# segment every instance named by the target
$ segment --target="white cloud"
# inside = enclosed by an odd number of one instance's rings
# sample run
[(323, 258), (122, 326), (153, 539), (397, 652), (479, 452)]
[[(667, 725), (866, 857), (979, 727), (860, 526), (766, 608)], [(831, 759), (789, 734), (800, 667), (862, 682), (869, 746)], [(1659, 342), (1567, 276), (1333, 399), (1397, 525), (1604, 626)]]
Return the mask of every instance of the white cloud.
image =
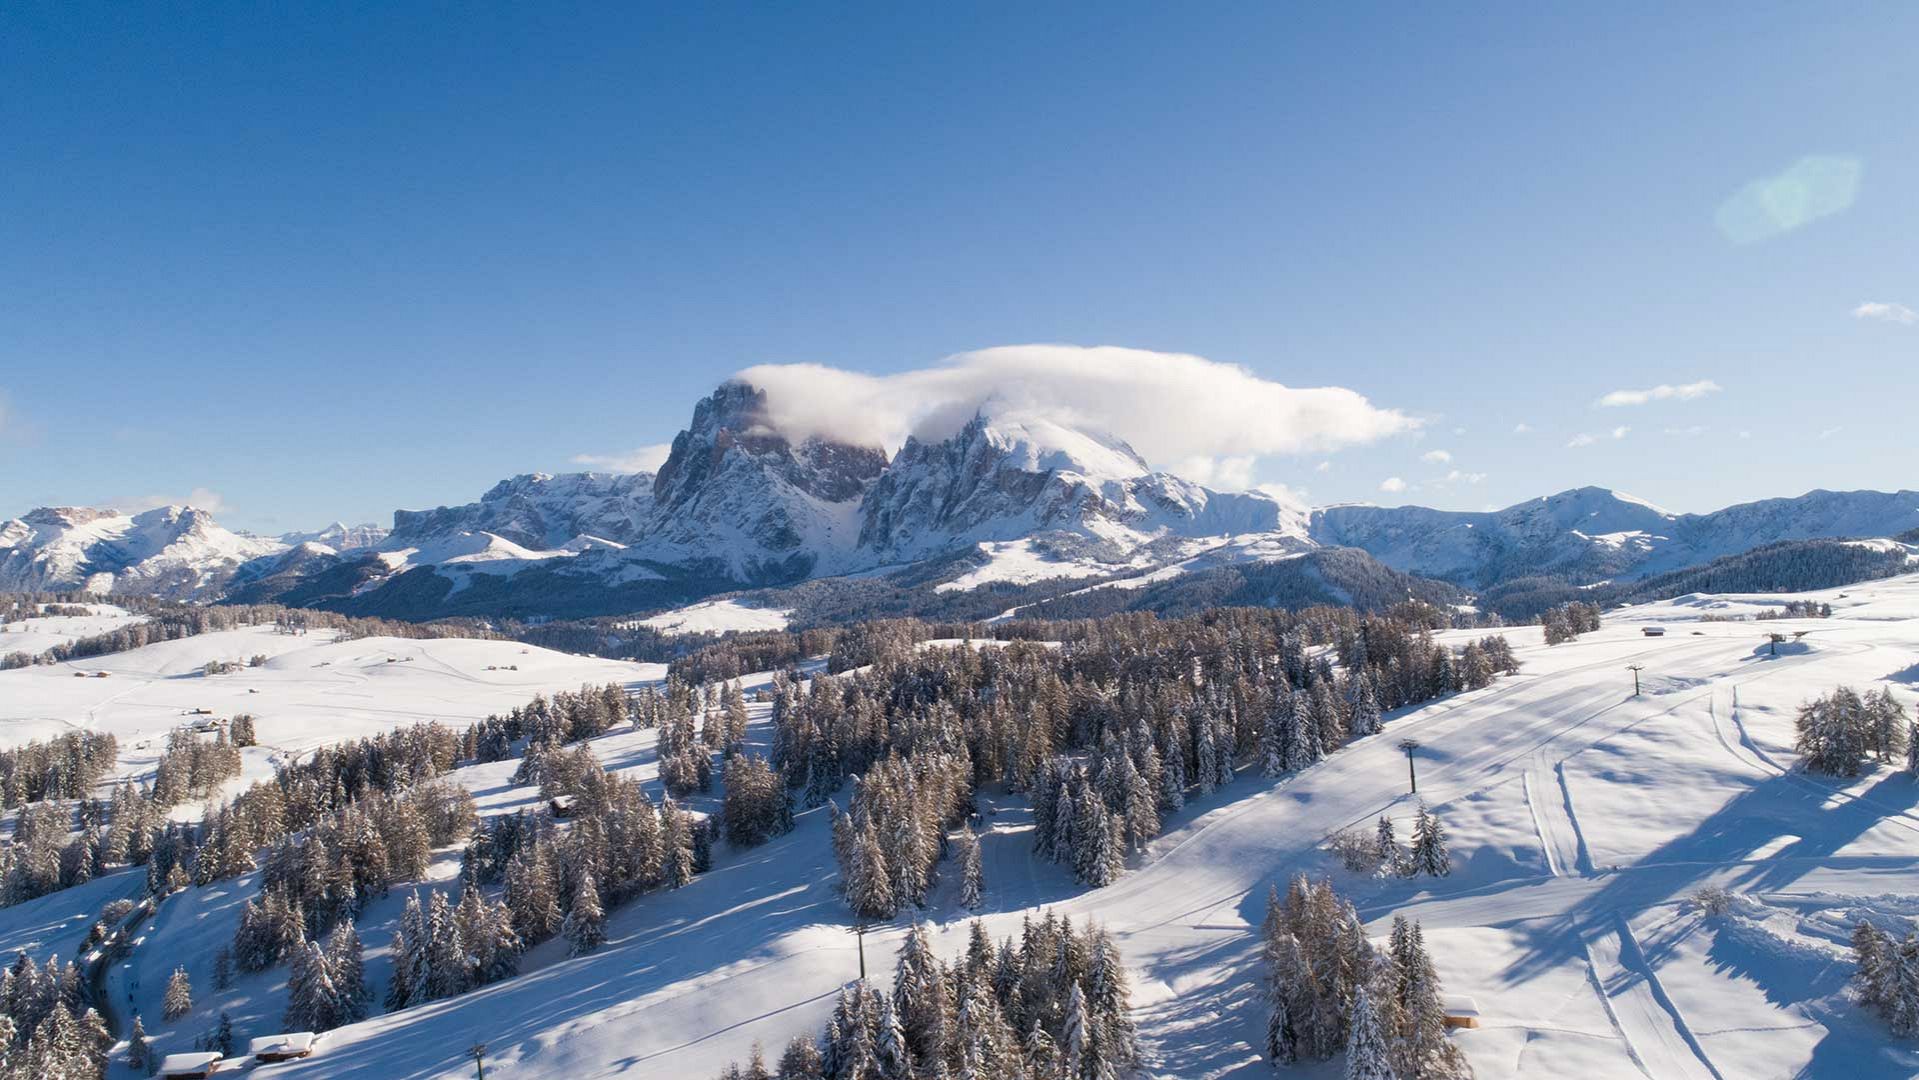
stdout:
[(1610, 433), (1610, 437), (1615, 440), (1620, 440), (1625, 438), (1631, 431), (1631, 427), (1622, 425), (1612, 429)]
[(1386, 493), (1401, 493), (1407, 489), (1407, 484), (1402, 478), (1395, 476), (1383, 480), (1379, 486), (1379, 490)]
[(1170, 470), (1176, 475), (1201, 485), (1221, 490), (1240, 491), (1254, 487), (1254, 473), (1255, 457), (1250, 455), (1226, 457), (1193, 457), (1173, 464)]
[(1445, 478), (1449, 482), (1457, 483), (1478, 484), (1485, 480), (1487, 474), (1476, 472), (1466, 472), (1455, 469), (1449, 472)]
[(1613, 391), (1601, 397), (1596, 404), (1604, 407), (1614, 407), (1642, 405), (1652, 401), (1675, 400), (1692, 400), (1723, 389), (1715, 382), (1708, 379), (1680, 385), (1663, 384), (1645, 389), (1623, 389)]
[(1529, 424), (1525, 422), (1521, 422), (1516, 424), (1513, 430), (1513, 434), (1528, 434), (1534, 431), (1534, 428)]
[(1668, 427), (1664, 429), (1664, 435), (1675, 437), (1694, 437), (1702, 435), (1708, 430), (1704, 425), (1691, 425), (1684, 427)]
[(1447, 464), (1453, 462), (1453, 455), (1448, 451), (1436, 449), (1423, 454), (1421, 460), (1433, 464)]
[(742, 370), (738, 377), (767, 391), (770, 420), (791, 439), (817, 435), (893, 449), (910, 434), (941, 439), (958, 430), (977, 410), (999, 415), (1037, 414), (1060, 423), (1098, 430), (1124, 438), (1155, 467), (1190, 466), (1195, 459), (1219, 459), (1214, 469), (1229, 477), (1241, 471), (1234, 459), (1334, 450), (1416, 430), (1420, 422), (1396, 410), (1377, 407), (1356, 391), (1338, 387), (1294, 388), (1261, 377), (1243, 367), (1190, 355), (1116, 347), (1029, 345), (992, 348), (953, 356), (934, 366), (881, 377), (814, 364), (763, 365)]
[(1467, 428), (1463, 426), (1457, 426), (1452, 429), (1453, 434), (1456, 436), (1464, 436), (1467, 432)]
[(1903, 304), (1886, 302), (1864, 302), (1853, 309), (1851, 313), (1855, 319), (1872, 319), (1906, 325), (1919, 324), (1919, 313)]
[(1315, 471), (1322, 473), (1329, 473), (1332, 469), (1334, 464), (1329, 460), (1322, 460), (1317, 465)]
[(1827, 440), (1838, 434), (1844, 430), (1843, 425), (1825, 428), (1817, 434), (1816, 438), (1821, 441)]
[(196, 487), (184, 496), (154, 494), (110, 500), (107, 507), (131, 514), (135, 514), (161, 507), (177, 505), (199, 509), (216, 515), (228, 509), (228, 505), (219, 493), (203, 487)]
[(1270, 496), (1280, 502), (1303, 508), (1309, 506), (1309, 492), (1303, 488), (1296, 488), (1282, 483), (1273, 482), (1257, 484), (1254, 490)]
[(663, 443), (644, 446), (626, 453), (609, 455), (577, 454), (570, 459), (572, 463), (608, 472), (622, 473), (655, 472), (667, 461), (672, 445)]
[(1578, 433), (1571, 438), (1566, 445), (1570, 448), (1577, 448), (1591, 445), (1597, 441), (1593, 435), (1586, 433)]

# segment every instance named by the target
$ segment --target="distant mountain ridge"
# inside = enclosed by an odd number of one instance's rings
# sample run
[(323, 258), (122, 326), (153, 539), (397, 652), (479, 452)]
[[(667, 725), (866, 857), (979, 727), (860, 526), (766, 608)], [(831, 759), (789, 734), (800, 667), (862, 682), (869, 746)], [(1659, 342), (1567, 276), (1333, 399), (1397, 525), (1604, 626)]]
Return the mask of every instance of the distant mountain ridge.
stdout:
[(1177, 578), (1206, 576), (1209, 590), (1244, 597), (1341, 596), (1340, 586), (1243, 584), (1278, 579), (1219, 577), (1234, 566), (1257, 567), (1311, 552), (1345, 552), (1286, 572), (1331, 567), (1370, 599), (1423, 592), (1422, 579), (1473, 592), (1534, 578), (1578, 586), (1640, 580), (1784, 541), (1892, 537), (1919, 527), (1919, 492), (1814, 492), (1698, 514), (1675, 514), (1603, 487), (1579, 488), (1485, 513), (1351, 504), (1310, 509), (1261, 492), (1220, 492), (1151, 468), (1124, 440), (1034, 415), (984, 410), (946, 437), (910, 437), (896, 454), (814, 435), (793, 440), (776, 429), (763, 390), (732, 380), (698, 403), (658, 474), (525, 474), (502, 481), (472, 503), (395, 512), (392, 529), (342, 525), (272, 539), (227, 531), (202, 510), (172, 506), (136, 515), (84, 508), (43, 508), (0, 525), (0, 590), (138, 592), (184, 599), (268, 600), (410, 619), (456, 614), (520, 617), (622, 614), (688, 603), (709, 595), (852, 575), (880, 575), (944, 593), (993, 587), (1065, 595), (1082, 583), (1114, 580), (1152, 586), (1155, 608), (1176, 609)]

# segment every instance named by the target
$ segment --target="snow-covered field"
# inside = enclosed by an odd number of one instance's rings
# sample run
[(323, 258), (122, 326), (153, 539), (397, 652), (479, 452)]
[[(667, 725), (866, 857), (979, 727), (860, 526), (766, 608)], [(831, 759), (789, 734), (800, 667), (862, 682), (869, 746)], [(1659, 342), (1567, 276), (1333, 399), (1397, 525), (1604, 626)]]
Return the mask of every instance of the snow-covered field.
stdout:
[[(1289, 779), (1265, 780), (1250, 772), (1168, 819), (1165, 832), (1114, 886), (1086, 892), (1062, 868), (1032, 859), (1023, 803), (985, 792), (986, 921), (997, 937), (1039, 906), (1107, 922), (1131, 966), (1138, 1020), (1157, 1076), (1263, 1077), (1257, 934), (1267, 889), (1299, 871), (1331, 875), (1380, 934), (1396, 911), (1421, 920), (1449, 993), (1476, 997), (1484, 1026), (1456, 1035), (1480, 1077), (1912, 1077), (1919, 1055), (1848, 1000), (1845, 937), (1856, 917), (1899, 918), (1919, 913), (1919, 784), (1883, 768), (1846, 784), (1793, 771), (1792, 718), (1798, 703), (1839, 683), (1890, 687), (1910, 708), (1919, 674), (1919, 575), (1792, 598), (1831, 602), (1833, 618), (1759, 623), (1698, 620), (1774, 608), (1783, 597), (1693, 597), (1611, 613), (1603, 630), (1549, 649), (1535, 628), (1508, 632), (1525, 666), (1518, 676), (1390, 717), (1388, 729)], [(824, 811), (807, 812), (792, 833), (742, 853), (720, 846), (713, 869), (682, 890), (647, 895), (613, 912), (606, 947), (568, 960), (552, 942), (529, 954), (520, 978), (332, 1032), (314, 1060), (259, 1069), (271, 1076), (471, 1076), (463, 1048), (486, 1041), (490, 1074), (505, 1077), (708, 1077), (759, 1040), (770, 1048), (817, 1029), (858, 962), (846, 907), (837, 899)], [(364, 641), (333, 645), (240, 630), (91, 662), (114, 676), (85, 682), (58, 668), (0, 674), (0, 715), (12, 740), (80, 724), (109, 727), (126, 742), (164, 730), (190, 704), (259, 714), (262, 742), (306, 746), (430, 716), (467, 717), (513, 705), (538, 689), (655, 676), (658, 671), (495, 643)], [(1338, 871), (1320, 847), (1328, 833), (1413, 811), (1399, 739), (1417, 738), (1420, 793), (1448, 822), (1455, 872), (1446, 879), (1367, 881)], [(165, 973), (184, 960), (200, 988), (252, 878), (187, 890), (169, 901), (109, 990), (154, 1019)], [(126, 886), (119, 875), (0, 913), (0, 946), (69, 949), (85, 928), (69, 908), (92, 910)], [(155, 1033), (161, 1047), (180, 1050), (225, 1007), (244, 1032), (275, 1027), (284, 992), (284, 968), (205, 994), (192, 1016)], [(490, 814), (526, 804), (534, 789), (507, 785), (510, 761), (456, 772)], [(619, 731), (594, 742), (601, 761), (652, 783), (654, 733)], [(401, 890), (362, 917), (372, 982), (381, 984)], [(966, 923), (949, 874), (925, 910), (948, 953), (960, 948)], [(193, 673), (207, 658), (270, 653), (266, 667), (209, 679)], [(1742, 894), (1732, 914), (1707, 917), (1687, 897), (1710, 883)], [(867, 934), (868, 966), (889, 973), (898, 927)], [(1806, 632), (1772, 656), (1763, 634)], [(754, 740), (765, 740), (766, 705), (753, 704)], [(458, 871), (450, 850), (432, 872), (443, 883)], [(1643, 666), (1644, 694), (1633, 698), (1631, 664)]]
[(792, 613), (790, 609), (756, 607), (733, 599), (724, 599), (703, 602), (672, 610), (637, 621), (638, 625), (650, 627), (669, 634), (725, 633), (732, 632), (781, 631), (788, 627)]
[[(257, 747), (247, 750), (247, 779), (270, 777), (272, 757), (378, 733), (418, 721), (437, 720), (463, 724), (524, 703), (538, 693), (609, 683), (634, 684), (662, 678), (664, 667), (574, 656), (509, 641), (373, 638), (335, 642), (332, 630), (290, 637), (263, 626), (210, 633), (79, 661), (0, 672), (0, 748), (80, 729), (110, 732), (120, 741), (121, 775), (138, 775), (154, 765), (168, 731), (187, 721), (190, 710), (206, 709), (219, 718), (246, 712), (256, 717)], [(209, 661), (239, 661), (243, 666), (232, 674), (202, 675)], [(247, 666), (255, 656), (266, 658), (260, 666)]]
[(144, 621), (146, 616), (132, 614), (117, 606), (108, 604), (85, 604), (92, 614), (81, 616), (42, 616), (0, 624), (0, 656), (20, 652), (36, 656), (50, 649), (84, 638), (107, 633)]

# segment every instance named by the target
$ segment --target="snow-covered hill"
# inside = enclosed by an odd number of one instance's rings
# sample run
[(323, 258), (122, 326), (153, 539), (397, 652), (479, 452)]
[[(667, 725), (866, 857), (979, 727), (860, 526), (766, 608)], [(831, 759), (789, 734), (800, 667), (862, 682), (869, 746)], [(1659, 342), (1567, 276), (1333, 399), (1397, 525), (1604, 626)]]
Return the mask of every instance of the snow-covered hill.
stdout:
[[(1266, 1077), (1258, 933), (1266, 892), (1296, 873), (1329, 874), (1381, 937), (1396, 913), (1418, 919), (1449, 993), (1475, 998), (1482, 1026), (1454, 1035), (1482, 1080), (1550, 1076), (1714, 1078), (1836, 1075), (1871, 1080), (1913, 1076), (1919, 1056), (1852, 1001), (1846, 937), (1860, 918), (1901, 926), (1919, 914), (1914, 780), (1882, 765), (1851, 781), (1796, 771), (1791, 719), (1800, 701), (1840, 683), (1891, 690), (1911, 708), (1911, 658), (1919, 648), (1919, 574), (1805, 597), (1833, 605), (1833, 617), (1764, 624), (1805, 638), (1773, 658), (1752, 623), (1701, 620), (1774, 611), (1787, 596), (1702, 594), (1613, 612), (1603, 630), (1548, 648), (1534, 628), (1505, 631), (1524, 665), (1517, 677), (1388, 716), (1388, 728), (1293, 776), (1268, 780), (1249, 767), (1232, 783), (1189, 801), (1113, 886), (1089, 890), (1033, 854), (1026, 802), (991, 785), (981, 793), (986, 925), (995, 940), (1045, 909), (1110, 928), (1129, 970), (1149, 1076), (1171, 1080)], [(604, 947), (573, 959), (555, 941), (526, 956), (521, 975), (453, 998), (382, 1015), (330, 1032), (314, 1059), (259, 1070), (266, 1076), (450, 1080), (472, 1074), (465, 1047), (487, 1043), (490, 1073), (529, 1079), (712, 1076), (759, 1041), (775, 1054), (790, 1036), (817, 1032), (859, 963), (822, 808), (802, 813), (795, 831), (754, 849), (716, 848), (714, 868), (682, 889), (647, 894), (613, 911)], [(107, 984), (116, 1001), (132, 998), (162, 1049), (179, 1050), (227, 1010), (244, 1035), (276, 1029), (287, 991), (284, 966), (213, 991), (209, 965), (258, 882), (253, 874), (175, 893)], [(510, 703), (479, 666), (501, 643), (284, 642), (252, 680), (316, 720), (334, 694), (354, 693), (353, 731)], [(206, 658), (260, 646), (210, 635), (127, 654), (103, 686), (45, 671), (0, 674), (47, 695), (112, 693), (116, 679), (143, 679), (139, 691), (105, 700), (40, 696), (29, 709), (49, 726), (11, 729), (10, 740), (100, 715), (130, 743), (202, 679), (168, 680)], [(1374, 879), (1343, 872), (1321, 847), (1330, 832), (1413, 814), (1400, 739), (1419, 741), (1419, 795), (1447, 821), (1454, 869), (1448, 878)], [(100, 904), (139, 889), (136, 871), (0, 911), (0, 945), (70, 956)], [(621, 729), (593, 741), (598, 759), (658, 793), (656, 732)], [(512, 761), (455, 771), (488, 816), (537, 806), (537, 786), (511, 784)], [(375, 987), (385, 981), (405, 887), (372, 904), (358, 921)], [(922, 911), (942, 955), (961, 952), (972, 913), (958, 906), (951, 868)], [(160, 1020), (159, 990), (180, 963), (194, 977), (195, 1011), (173, 1024)], [(550, 659), (514, 678), (513, 689), (619, 676)], [(884, 989), (904, 926), (880, 925), (864, 937), (867, 961)], [(457, 889), (457, 849), (442, 850), (418, 888)], [(1705, 885), (1732, 890), (1730, 911), (1710, 915), (1688, 899)], [(753, 702), (750, 746), (765, 749), (769, 705)], [(262, 707), (262, 735), (275, 742), (296, 735)], [(1640, 665), (1646, 690), (1633, 697), (1625, 665)], [(388, 649), (409, 647), (418, 659), (386, 664)], [(437, 704), (458, 686), (459, 706)]]

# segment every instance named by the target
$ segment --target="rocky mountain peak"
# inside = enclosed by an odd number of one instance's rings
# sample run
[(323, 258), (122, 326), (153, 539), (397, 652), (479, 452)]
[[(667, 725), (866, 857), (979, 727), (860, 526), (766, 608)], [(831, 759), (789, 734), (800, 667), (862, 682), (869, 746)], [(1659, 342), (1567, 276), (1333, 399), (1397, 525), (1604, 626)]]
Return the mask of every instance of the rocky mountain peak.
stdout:
[(675, 438), (670, 455), (654, 480), (654, 495), (663, 513), (672, 513), (697, 498), (717, 477), (734, 468), (770, 472), (802, 493), (835, 504), (857, 497), (888, 465), (885, 452), (875, 447), (861, 447), (811, 436), (795, 445), (770, 422), (765, 391), (735, 379), (723, 384), (696, 406), (690, 426)]

